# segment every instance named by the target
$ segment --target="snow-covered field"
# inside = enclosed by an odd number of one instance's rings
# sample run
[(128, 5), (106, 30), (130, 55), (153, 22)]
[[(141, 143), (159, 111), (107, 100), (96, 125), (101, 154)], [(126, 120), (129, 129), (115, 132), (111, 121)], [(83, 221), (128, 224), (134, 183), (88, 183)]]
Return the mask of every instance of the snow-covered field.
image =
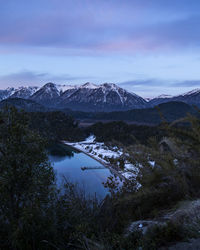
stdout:
[(93, 135), (89, 137), (84, 141), (76, 142), (73, 143), (65, 142), (66, 144), (75, 148), (89, 155), (104, 164), (111, 164), (112, 166), (116, 165), (116, 170), (126, 178), (128, 179), (132, 178), (136, 178), (137, 175), (139, 171), (135, 166), (126, 161), (125, 160), (123, 169), (119, 169), (120, 162), (119, 164), (118, 159), (120, 160), (122, 157), (123, 153), (122, 149), (120, 149), (117, 147), (111, 147), (113, 148), (107, 146), (103, 143), (99, 142), (96, 142), (96, 138)]

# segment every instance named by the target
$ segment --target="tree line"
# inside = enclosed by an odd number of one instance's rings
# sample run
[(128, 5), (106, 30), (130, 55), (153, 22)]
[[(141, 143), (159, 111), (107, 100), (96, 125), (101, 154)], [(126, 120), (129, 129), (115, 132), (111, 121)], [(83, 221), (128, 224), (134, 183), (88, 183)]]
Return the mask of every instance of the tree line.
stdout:
[[(110, 135), (109, 140), (113, 139), (123, 142), (125, 152), (129, 155), (129, 161), (139, 167), (140, 171), (137, 178), (125, 182), (119, 187), (113, 179), (109, 179), (107, 184), (111, 191), (111, 195), (106, 197), (104, 201), (99, 202), (94, 198), (86, 199), (84, 193), (77, 189), (75, 185), (66, 181), (62, 191), (57, 188), (55, 181), (55, 175), (52, 167), (48, 160), (46, 147), (49, 142), (43, 137), (56, 139), (76, 139), (77, 133), (73, 135), (72, 131), (80, 131), (73, 118), (65, 117), (61, 113), (35, 114), (30, 115), (14, 108), (6, 108), (0, 112), (0, 237), (0, 249), (7, 249), (113, 249), (136, 249), (140, 247), (144, 249), (156, 249), (171, 242), (185, 239), (189, 237), (199, 237), (198, 222), (196, 228), (184, 227), (183, 223), (171, 222), (162, 227), (156, 226), (144, 234), (137, 230), (125, 236), (124, 231), (129, 223), (137, 220), (154, 219), (167, 209), (171, 209), (181, 201), (192, 199), (198, 199), (200, 195), (200, 121), (198, 117), (189, 116), (185, 121), (189, 124), (186, 129), (176, 124), (163, 123), (162, 127), (163, 133), (156, 137), (157, 132), (148, 138), (148, 143), (144, 143), (146, 135), (143, 139), (142, 131), (146, 129), (141, 127), (141, 133), (123, 123), (117, 123), (104, 125), (100, 124), (95, 125), (92, 131), (100, 129), (103, 134), (103, 139)], [(131, 143), (124, 133), (130, 134), (133, 129), (139, 134), (137, 139)], [(67, 124), (69, 132), (66, 128), (60, 132), (62, 120)], [(103, 125), (109, 132), (103, 133)], [(137, 181), (142, 185), (138, 190)], [(56, 135), (52, 134), (54, 127)], [(86, 132), (79, 132), (84, 136)], [(147, 135), (152, 132), (147, 130)], [(47, 136), (47, 130), (51, 136)]]

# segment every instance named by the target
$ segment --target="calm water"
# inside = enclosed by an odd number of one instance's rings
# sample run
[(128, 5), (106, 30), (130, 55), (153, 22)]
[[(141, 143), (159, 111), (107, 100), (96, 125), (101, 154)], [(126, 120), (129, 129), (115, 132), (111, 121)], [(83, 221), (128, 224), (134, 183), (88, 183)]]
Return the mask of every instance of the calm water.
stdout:
[(95, 167), (99, 166), (102, 167), (102, 164), (82, 153), (78, 152), (67, 146), (65, 146), (66, 154), (63, 156), (54, 153), (49, 155), (49, 158), (56, 172), (57, 176), (57, 181), (59, 185), (63, 182), (63, 176), (67, 178), (71, 182), (76, 183), (85, 190), (86, 194), (94, 195), (95, 194), (100, 198), (104, 197), (108, 194), (108, 190), (104, 187), (102, 183), (106, 181), (111, 174), (108, 168), (101, 169), (97, 169), (89, 170), (82, 171), (81, 167)]

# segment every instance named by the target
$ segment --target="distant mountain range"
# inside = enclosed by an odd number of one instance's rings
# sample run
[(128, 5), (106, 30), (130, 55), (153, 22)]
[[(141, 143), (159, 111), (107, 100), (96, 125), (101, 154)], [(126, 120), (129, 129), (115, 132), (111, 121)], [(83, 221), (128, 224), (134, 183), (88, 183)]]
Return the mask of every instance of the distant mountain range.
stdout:
[(149, 107), (153, 107), (162, 103), (173, 102), (171, 101), (183, 102), (191, 105), (195, 105), (200, 107), (200, 89), (195, 89), (191, 91), (183, 94), (181, 95), (176, 96), (162, 95), (155, 98), (149, 101), (148, 104)]
[(51, 83), (46, 83), (43, 87), (39, 88), (35, 87), (22, 87), (18, 89), (10, 88), (0, 91), (0, 100), (11, 98), (17, 98), (28, 99), (45, 106), (58, 109), (69, 108), (73, 110), (92, 111), (105, 111), (122, 110), (126, 110), (134, 108), (146, 108), (147, 102), (143, 98), (133, 93), (127, 91), (121, 88), (114, 84), (105, 83), (101, 85), (97, 85), (90, 83), (86, 83), (82, 85), (78, 86), (66, 85), (58, 85)]
[[(123, 111), (134, 109), (141, 109), (153, 107), (163, 103), (172, 102), (183, 102), (190, 105), (195, 105), (200, 107), (200, 89), (196, 89), (187, 93), (181, 95), (175, 96), (162, 95), (150, 100), (147, 100), (112, 83), (105, 83), (100, 85), (96, 85), (91, 83), (86, 83), (82, 85), (59, 85), (52, 83), (48, 83), (41, 87), (21, 87), (16, 89), (14, 88), (8, 88), (4, 90), (0, 90), (0, 99), (4, 104), (13, 102), (18, 105), (22, 105), (24, 109), (26, 102), (30, 109), (32, 103), (35, 108), (41, 110), (43, 106), (45, 110), (50, 109), (62, 110), (65, 109), (75, 110), (89, 112), (100, 112)], [(14, 102), (10, 100), (14, 98)], [(20, 101), (16, 99), (24, 99)], [(30, 101), (28, 103), (24, 100)]]
[(10, 87), (4, 90), (0, 90), (0, 101), (4, 100), (8, 98), (17, 98), (28, 99), (40, 88), (38, 87), (34, 87), (30, 86), (32, 87), (22, 87), (16, 88)]

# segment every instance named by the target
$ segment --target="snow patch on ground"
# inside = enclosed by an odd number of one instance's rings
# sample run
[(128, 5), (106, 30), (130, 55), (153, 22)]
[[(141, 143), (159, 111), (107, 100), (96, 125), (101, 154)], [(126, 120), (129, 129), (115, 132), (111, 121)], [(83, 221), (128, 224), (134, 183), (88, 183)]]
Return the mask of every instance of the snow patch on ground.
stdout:
[[(91, 135), (83, 141), (71, 143), (67, 142), (65, 142), (66, 144), (75, 148), (89, 155), (99, 161), (106, 164), (116, 165), (115, 169), (119, 169), (120, 162), (119, 164), (118, 159), (119, 158), (125, 155), (124, 153), (123, 155), (123, 150), (115, 146), (113, 147), (109, 147), (104, 144), (104, 143), (100, 142), (96, 142), (96, 139), (94, 135)], [(125, 161), (123, 170), (117, 170), (127, 179), (135, 179), (139, 173), (139, 169), (135, 166), (129, 162)], [(115, 163), (111, 164), (111, 160), (115, 159)]]

